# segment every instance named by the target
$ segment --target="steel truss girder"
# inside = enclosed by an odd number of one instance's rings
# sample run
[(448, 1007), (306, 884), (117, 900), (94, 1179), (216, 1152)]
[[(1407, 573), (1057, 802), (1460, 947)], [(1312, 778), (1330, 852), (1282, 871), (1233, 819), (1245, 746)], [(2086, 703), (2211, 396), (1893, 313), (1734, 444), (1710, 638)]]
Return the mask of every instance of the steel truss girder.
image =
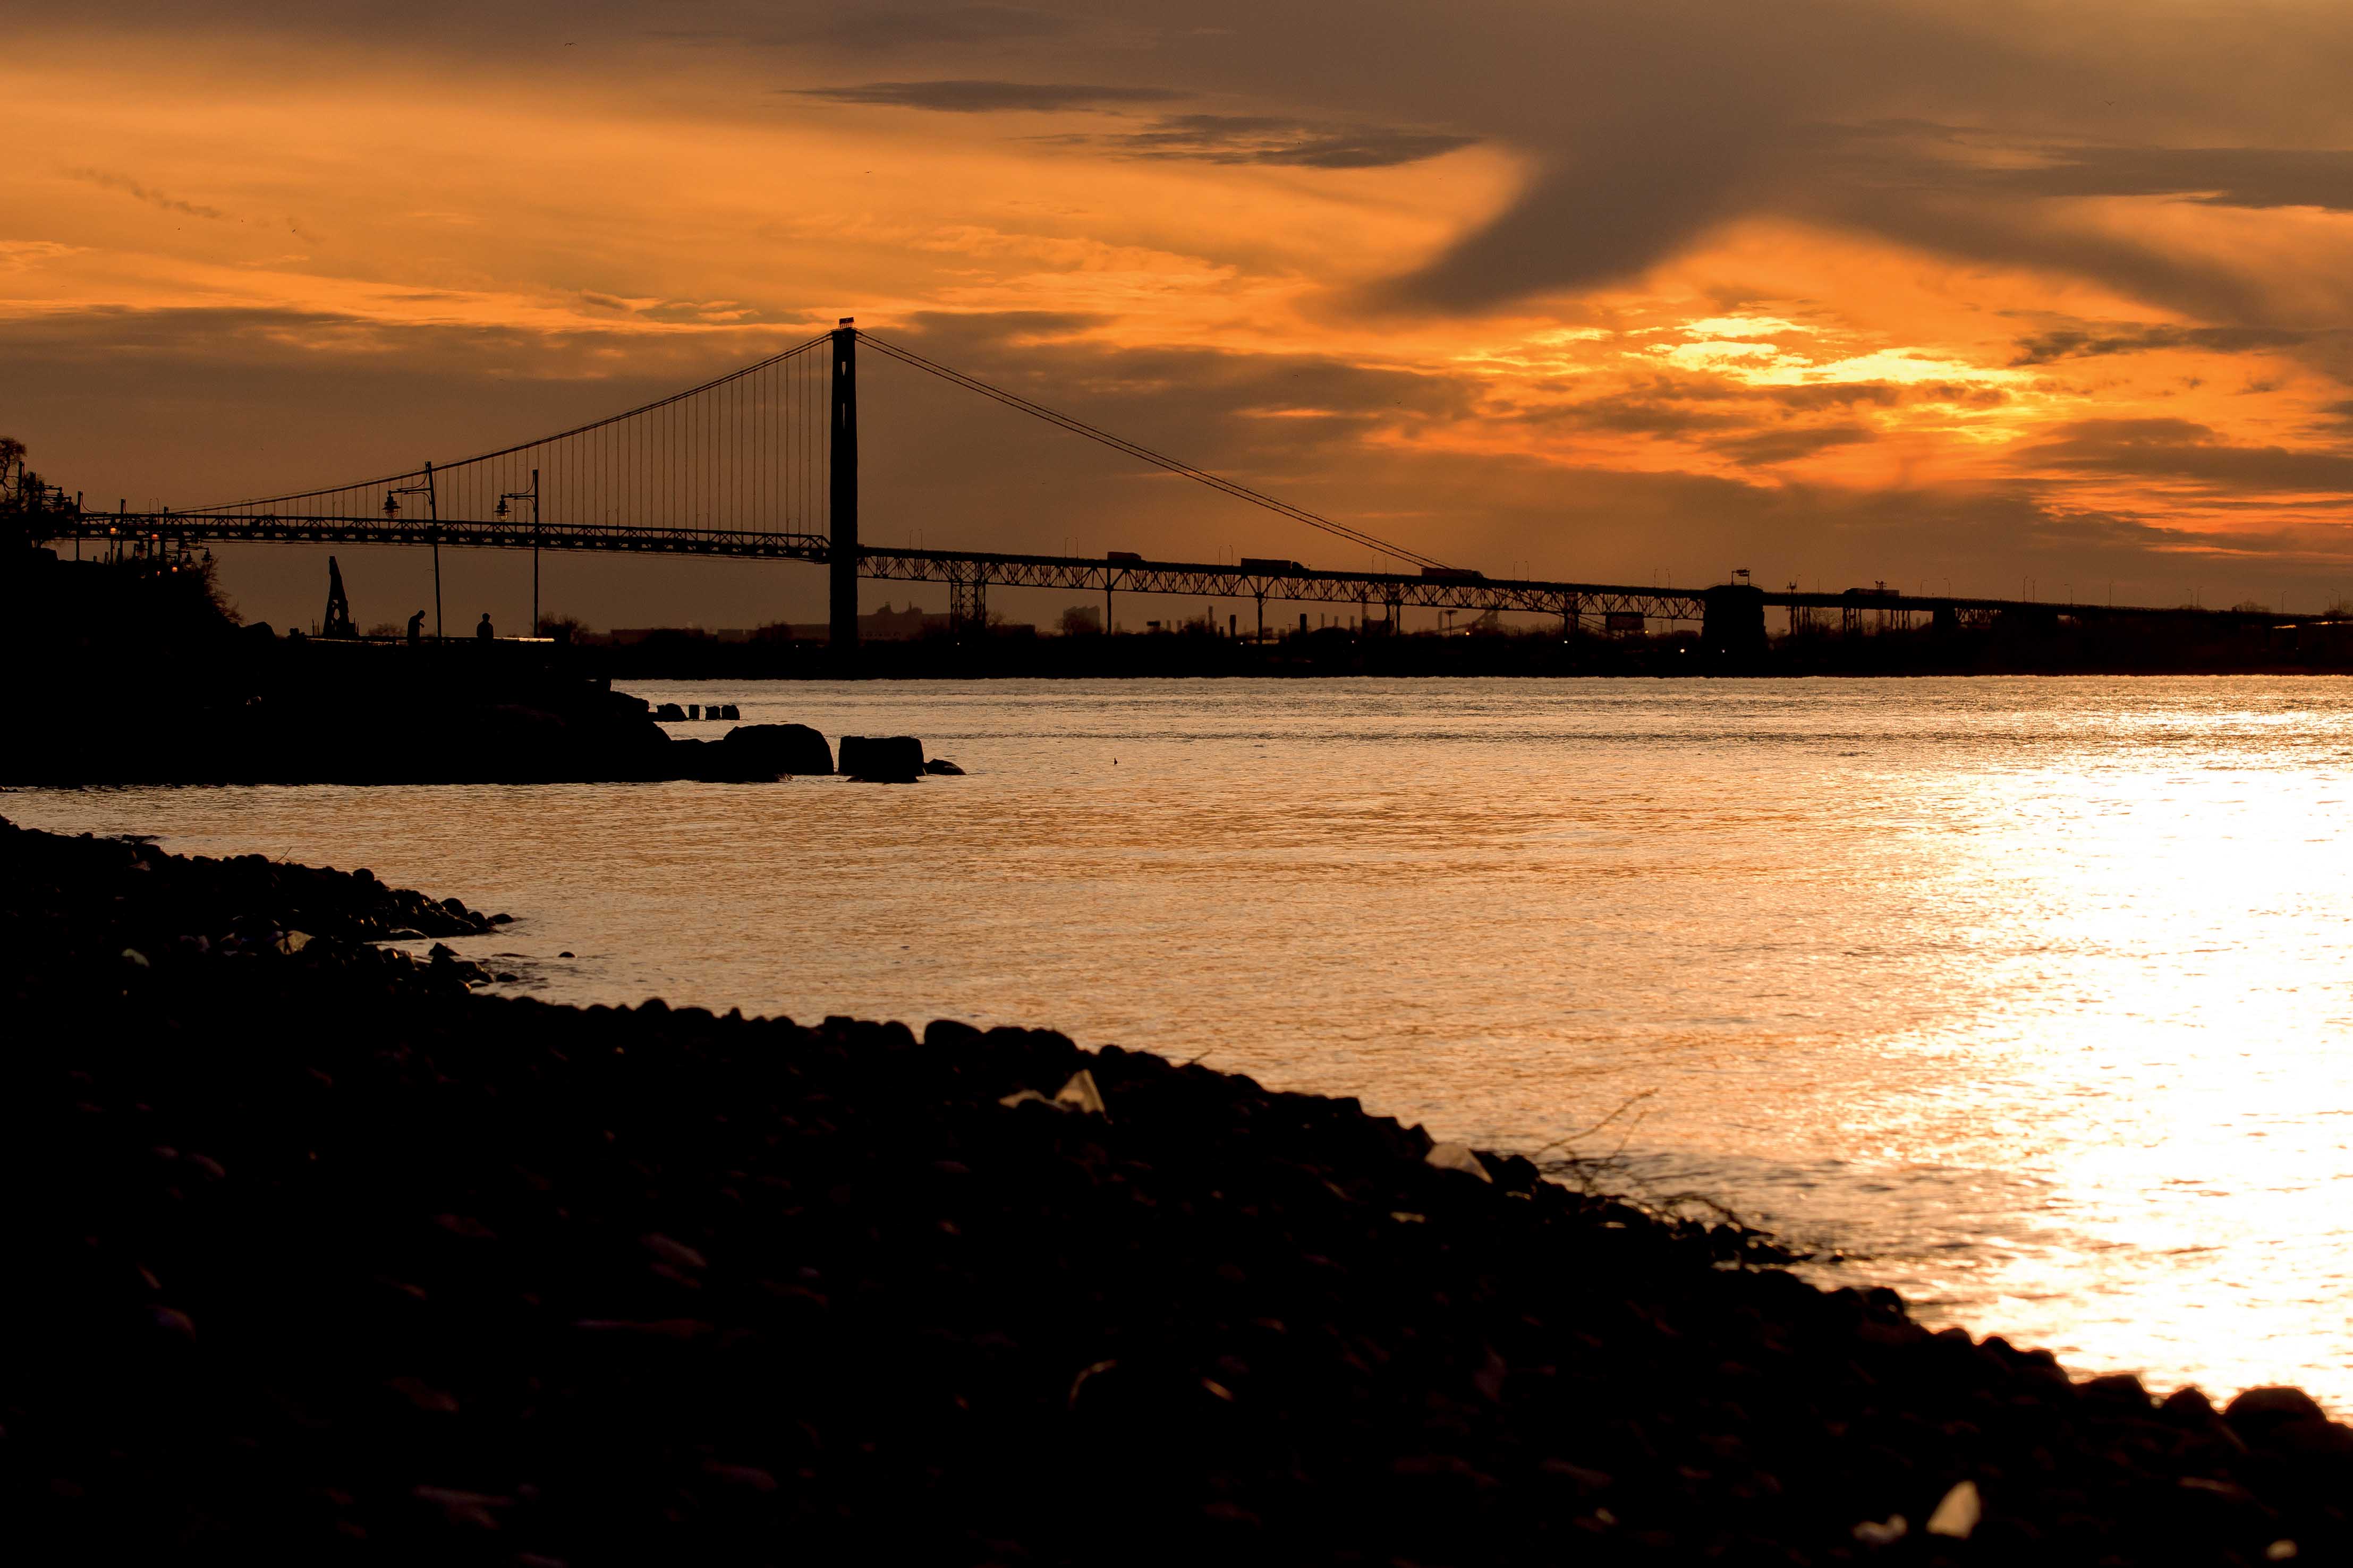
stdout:
[[(1229, 565), (860, 547), (860, 575), (870, 579), (944, 582), (976, 599), (990, 585), (1125, 592), (1187, 596), (1484, 611), (1520, 611), (1563, 617), (1636, 611), (1653, 620), (1704, 620), (1704, 597), (1695, 591), (1515, 580), (1449, 581), (1406, 574), (1304, 571), (1290, 574), (1247, 573)], [(659, 528), (635, 525), (467, 520), (175, 512), (145, 514), (90, 514), (58, 521), (59, 537), (215, 542), (421, 545), (709, 556), (828, 562), (832, 552), (825, 536), (797, 532)]]
[(976, 570), (986, 584), (1101, 593), (1107, 590), (1202, 598), (1263, 599), (1440, 609), (1518, 611), (1554, 616), (1634, 612), (1660, 620), (1704, 621), (1704, 597), (1695, 591), (1517, 580), (1445, 580), (1402, 574), (1304, 571), (1282, 574), (1250, 573), (1228, 565), (865, 548), (860, 551), (860, 576), (888, 580), (954, 582)]
[(437, 543), (449, 546), (810, 560), (825, 560), (828, 547), (822, 536), (797, 532), (652, 528), (634, 525), (594, 524), (445, 519), (441, 521), (267, 514), (162, 513), (158, 514), (90, 514), (61, 523), (56, 537), (132, 542), (147, 540), (192, 543), (228, 542), (418, 545)]
[[(858, 574), (871, 579), (960, 584), (970, 605), (984, 604), (987, 585), (1157, 594), (1200, 598), (1250, 599), (1539, 614), (1574, 624), (1582, 617), (1636, 612), (1655, 622), (1704, 622), (1707, 591), (1531, 580), (1429, 578), (1403, 574), (1324, 572), (1251, 573), (1232, 565), (861, 547)], [(47, 539), (196, 544), (216, 542), (427, 545), (828, 562), (832, 552), (825, 536), (786, 531), (745, 531), (497, 520), (385, 518), (236, 512), (66, 514), (44, 520)], [(1879, 611), (1897, 616), (1946, 610), (1973, 623), (2009, 612), (2065, 613), (2080, 619), (2192, 616), (2209, 622), (2292, 624), (2321, 618), (2308, 614), (2043, 603), (1948, 596), (1765, 592), (1757, 601), (1773, 607)]]

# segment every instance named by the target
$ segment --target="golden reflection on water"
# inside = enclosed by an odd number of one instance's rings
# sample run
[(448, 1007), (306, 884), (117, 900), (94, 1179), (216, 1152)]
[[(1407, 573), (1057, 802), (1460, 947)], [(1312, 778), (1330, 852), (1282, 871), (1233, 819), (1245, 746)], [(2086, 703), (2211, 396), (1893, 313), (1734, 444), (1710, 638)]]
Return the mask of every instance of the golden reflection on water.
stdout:
[(1712, 1194), (1800, 1241), (1852, 1255), (1820, 1278), (1898, 1286), (1930, 1317), (2053, 1347), (2080, 1370), (2137, 1369), (2158, 1386), (2297, 1381), (2353, 1411), (2353, 1070), (2345, 1052), (2353, 975), (2353, 689), (2322, 679), (2105, 679), (1821, 682), (1133, 682), (640, 687), (642, 696), (740, 702), (747, 721), (801, 720), (828, 732), (918, 733), (972, 774), (900, 790), (835, 784), (414, 790), (134, 791), (8, 795), (0, 810), (33, 826), (163, 833), (169, 847), (353, 865), (525, 917), (485, 942), (536, 994), (574, 1001), (669, 1000), (810, 1017), (830, 1013), (1042, 1024), (1336, 1094), (1477, 1143), (1620, 1155), (1620, 1180)]

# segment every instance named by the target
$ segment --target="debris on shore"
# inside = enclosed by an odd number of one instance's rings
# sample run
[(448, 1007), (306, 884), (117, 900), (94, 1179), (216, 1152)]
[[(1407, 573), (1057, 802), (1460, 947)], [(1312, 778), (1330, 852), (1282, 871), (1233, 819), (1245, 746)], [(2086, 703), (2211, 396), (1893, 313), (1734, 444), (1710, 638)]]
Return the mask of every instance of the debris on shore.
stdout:
[(0, 1068), (8, 1289), (0, 1293), (0, 1499), (17, 1537), (62, 1542), (72, 1560), (527, 1563), (1473, 1563), (1686, 1562), (2250, 1563), (2346, 1558), (2353, 1436), (2293, 1388), (2250, 1391), (2219, 1413), (2195, 1390), (2157, 1400), (2130, 1376), (2073, 1382), (2048, 1353), (1915, 1324), (1892, 1291), (1814, 1289), (1752, 1231), (1668, 1218), (1545, 1181), (1525, 1159), (1456, 1149), (1357, 1106), (1041, 1031), (740, 1018), (688, 1008), (578, 1009), (478, 994), (461, 960), (417, 961), (387, 939), (483, 933), (497, 919), (348, 874), (0, 827), (0, 936), (13, 1028)]

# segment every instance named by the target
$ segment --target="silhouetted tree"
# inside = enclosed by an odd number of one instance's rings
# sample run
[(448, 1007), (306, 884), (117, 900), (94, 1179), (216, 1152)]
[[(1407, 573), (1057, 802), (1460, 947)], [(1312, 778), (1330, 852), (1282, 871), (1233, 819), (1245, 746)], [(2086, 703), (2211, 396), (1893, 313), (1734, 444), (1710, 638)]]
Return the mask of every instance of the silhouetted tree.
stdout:
[(27, 449), (22, 441), (12, 437), (0, 437), (0, 491), (7, 488), (12, 472), (22, 469)]

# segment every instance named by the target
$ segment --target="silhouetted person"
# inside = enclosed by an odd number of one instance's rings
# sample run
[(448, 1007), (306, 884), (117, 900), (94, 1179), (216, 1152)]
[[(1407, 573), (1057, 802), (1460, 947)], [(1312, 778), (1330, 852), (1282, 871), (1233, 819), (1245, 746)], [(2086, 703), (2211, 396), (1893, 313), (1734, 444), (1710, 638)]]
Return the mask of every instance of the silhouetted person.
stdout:
[(495, 635), (491, 618), (486, 611), (482, 615), (474, 632), (478, 640), (492, 640)]
[(411, 646), (416, 646), (421, 641), (422, 626), (426, 613), (421, 608), (412, 616), (407, 624), (406, 639)]

